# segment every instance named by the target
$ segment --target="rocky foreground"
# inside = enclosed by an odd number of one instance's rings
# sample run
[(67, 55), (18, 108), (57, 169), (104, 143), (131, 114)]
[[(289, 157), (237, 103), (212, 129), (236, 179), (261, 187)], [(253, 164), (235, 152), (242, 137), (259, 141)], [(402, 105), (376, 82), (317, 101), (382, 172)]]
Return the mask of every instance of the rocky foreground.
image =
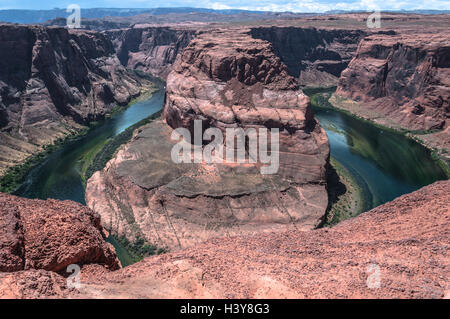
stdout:
[(66, 296), (67, 290), (63, 276), (67, 275), (66, 270), (69, 265), (74, 264), (81, 266), (94, 263), (103, 265), (106, 269), (115, 270), (121, 267), (113, 247), (105, 241), (104, 231), (100, 223), (100, 216), (82, 205), (69, 201), (64, 202), (53, 200), (30, 200), (0, 193), (0, 295), (4, 298), (27, 298), (52, 297), (56, 292), (59, 297)]
[[(79, 253), (70, 262), (86, 263), (81, 272), (81, 289), (68, 289), (65, 278), (53, 271), (66, 263), (61, 259), (53, 258), (56, 268), (44, 270), (17, 267), (16, 272), (0, 272), (0, 298), (58, 298), (62, 297), (83, 298), (312, 298), (443, 298), (449, 296), (448, 278), (450, 267), (448, 256), (448, 239), (450, 235), (450, 182), (442, 180), (413, 193), (406, 195), (334, 227), (308, 231), (289, 231), (237, 237), (215, 239), (183, 251), (148, 258), (141, 262), (117, 271), (111, 271), (102, 266), (91, 263), (104, 262), (102, 258), (86, 259), (86, 254)], [(48, 249), (41, 246), (40, 254), (45, 256), (50, 247), (67, 246), (66, 251), (74, 251), (75, 247), (89, 247), (92, 238), (84, 236), (76, 242), (67, 241), (66, 237), (52, 236), (47, 240)], [(6, 237), (3, 230), (0, 237), (1, 253), (0, 266), (5, 267), (5, 256), (17, 246), (11, 236)], [(42, 230), (52, 229), (56, 234), (65, 229), (53, 226), (66, 224), (59, 222), (55, 224), (48, 215), (36, 220)], [(3, 214), (15, 215), (17, 205), (12, 205), (10, 200), (18, 200), (2, 194), (0, 201)], [(73, 203), (50, 201), (51, 205), (66, 211), (69, 206), (72, 210), (72, 215), (68, 215), (73, 224), (73, 207), (85, 214), (90, 211)], [(6, 219), (2, 216), (0, 229), (19, 229), (13, 217)], [(98, 228), (91, 226), (92, 221), (88, 217), (74, 225), (83, 225), (99, 235)], [(20, 207), (35, 208), (36, 201), (21, 200)], [(104, 251), (104, 244), (97, 241), (98, 251)], [(24, 226), (25, 243), (29, 232)], [(25, 244), (25, 262), (28, 250)], [(108, 259), (114, 269), (113, 259)], [(81, 228), (78, 233), (84, 233)]]

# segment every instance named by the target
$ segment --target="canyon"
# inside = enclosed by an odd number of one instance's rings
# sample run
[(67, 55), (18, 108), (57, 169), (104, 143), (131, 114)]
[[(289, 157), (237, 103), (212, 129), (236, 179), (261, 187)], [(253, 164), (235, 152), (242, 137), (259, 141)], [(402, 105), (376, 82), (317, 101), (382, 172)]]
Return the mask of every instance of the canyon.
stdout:
[(341, 75), (336, 93), (330, 101), (334, 106), (338, 107), (387, 127), (410, 131), (424, 144), (431, 148), (442, 150), (444, 159), (450, 164), (450, 142), (449, 127), (450, 107), (450, 45), (447, 33), (418, 33), (406, 34), (374, 35), (366, 37), (359, 44), (355, 57)]
[[(428, 92), (421, 79), (430, 77), (435, 71), (446, 72), (445, 63), (430, 64), (430, 71), (413, 58), (407, 69), (419, 84), (407, 79), (403, 82), (388, 78), (379, 84), (368, 75), (364, 82), (356, 77), (366, 75), (367, 61), (373, 61), (361, 57), (364, 45), (370, 42), (369, 51), (377, 54), (399, 56), (394, 68), (404, 66), (400, 61), (404, 55), (400, 45), (393, 46), (401, 38), (414, 40), (410, 30), (366, 30), (343, 27), (282, 26), (231, 27), (203, 27), (196, 31), (136, 25), (125, 31), (110, 31), (122, 64), (149, 72), (166, 79), (166, 96), (162, 119), (143, 127), (106, 167), (103, 171), (98, 172), (87, 182), (86, 197), (87, 205), (99, 213), (110, 231), (118, 236), (125, 236), (130, 240), (143, 237), (152, 244), (174, 250), (194, 245), (211, 237), (271, 231), (277, 229), (313, 229), (322, 223), (327, 209), (326, 174), (329, 151), (324, 132), (313, 118), (309, 100), (302, 92), (300, 88), (337, 86), (337, 91), (331, 100), (348, 97), (359, 100), (358, 96), (350, 96), (346, 93), (353, 88), (360, 95), (371, 89), (363, 86), (366, 80), (375, 90), (383, 88), (393, 104), (396, 97), (414, 103), (407, 92)], [(236, 168), (230, 163), (217, 164), (175, 165), (171, 162), (170, 151), (175, 143), (169, 139), (173, 129), (186, 128), (192, 131), (195, 120), (201, 120), (205, 128), (214, 127), (224, 131), (228, 128), (280, 128), (280, 171), (274, 178), (255, 174), (255, 165), (240, 165)], [(445, 121), (447, 110), (444, 104), (428, 115), (429, 121)], [(442, 94), (449, 88), (433, 79), (427, 81)], [(392, 43), (391, 53), (379, 53), (381, 43)], [(405, 123), (418, 120), (401, 112), (397, 114)], [(425, 51), (430, 50), (425, 39), (415, 45)], [(438, 50), (434, 44), (435, 51), (444, 52), (437, 61), (445, 60), (445, 45)], [(423, 61), (435, 61), (436, 57), (431, 56)], [(428, 42), (439, 43), (436, 39), (428, 38)], [(359, 108), (371, 108), (369, 103)], [(396, 90), (398, 84), (405, 88)], [(440, 39), (446, 38), (441, 32)], [(387, 113), (386, 118), (394, 118)]]
[[(101, 214), (112, 233), (133, 239), (140, 236), (153, 244), (171, 249), (184, 248), (216, 236), (227, 236), (279, 229), (312, 229), (320, 223), (328, 202), (325, 186), (327, 161), (329, 149), (325, 133), (313, 117), (309, 99), (299, 89), (298, 85), (267, 42), (251, 38), (245, 31), (221, 29), (198, 34), (177, 58), (167, 79), (165, 104), (162, 117), (164, 122), (155, 122), (141, 128), (131, 142), (124, 147), (102, 172), (97, 172), (87, 183), (86, 204)], [(263, 176), (256, 168), (262, 163), (238, 165), (232, 163), (188, 165), (172, 163), (171, 150), (175, 143), (170, 141), (171, 131), (178, 128), (192, 129), (196, 119), (202, 121), (204, 128), (215, 127), (225, 132), (227, 128), (280, 128), (279, 174)]]
[[(77, 133), (153, 87), (152, 81), (166, 81), (162, 116), (136, 129), (131, 139), (118, 148), (104, 168), (94, 173), (85, 186), (86, 207), (72, 202), (28, 200), (0, 193), (0, 298), (106, 298), (111, 297), (184, 298), (363, 298), (441, 298), (448, 295), (446, 247), (449, 228), (449, 181), (438, 182), (332, 227), (322, 228), (329, 208), (330, 144), (324, 129), (315, 118), (310, 99), (304, 92), (317, 88), (338, 88), (328, 101), (336, 108), (407, 134), (448, 160), (449, 142), (449, 45), (445, 25), (449, 23), (450, 15), (426, 16), (385, 14), (382, 29), (365, 29), (365, 15), (351, 14), (239, 23), (147, 24), (117, 24), (124, 19), (104, 19), (98, 31), (72, 30), (51, 26), (0, 25), (0, 69), (0, 110), (0, 175), (57, 140)], [(245, 129), (276, 128), (280, 130), (279, 171), (273, 175), (260, 174), (261, 162), (175, 164), (171, 158), (173, 130), (183, 128), (192, 132), (196, 120), (205, 127)], [(170, 252), (121, 269), (114, 248), (104, 241), (109, 234), (132, 242), (139, 239)], [(82, 265), (82, 289), (67, 288), (65, 269), (69, 264)], [(369, 289), (367, 267), (381, 269), (381, 288)]]
[(134, 25), (130, 28), (105, 31), (106, 36), (111, 39), (118, 57), (122, 65), (128, 68), (149, 73), (158, 78), (166, 79), (177, 56), (188, 44), (194, 37), (195, 31), (188, 28), (174, 27), (154, 27), (143, 25)]
[(105, 36), (97, 32), (79, 31), (69, 31), (63, 28), (11, 25), (0, 25), (0, 67), (2, 71), (0, 75), (0, 174), (4, 174), (9, 167), (22, 163), (32, 155), (42, 151), (44, 146), (70, 135), (75, 135), (91, 122), (104, 118), (116, 105), (126, 105), (151, 83), (144, 78), (140, 78), (120, 65), (112, 44)]

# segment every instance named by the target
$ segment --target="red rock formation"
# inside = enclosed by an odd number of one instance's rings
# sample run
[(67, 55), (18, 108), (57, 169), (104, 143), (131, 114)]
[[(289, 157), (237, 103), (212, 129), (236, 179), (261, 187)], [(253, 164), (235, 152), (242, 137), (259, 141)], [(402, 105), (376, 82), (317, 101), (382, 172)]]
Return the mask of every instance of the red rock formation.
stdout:
[(116, 49), (117, 55), (122, 65), (132, 69), (150, 73), (155, 76), (165, 79), (170, 72), (174, 61), (177, 56), (193, 37), (195, 32), (188, 29), (181, 29), (173, 27), (147, 27), (144, 25), (138, 25), (129, 29), (121, 30), (112, 30), (105, 33), (113, 42)]
[(324, 182), (325, 164), (329, 150), (326, 136), (313, 116), (309, 99), (303, 94), (294, 78), (289, 75), (287, 68), (276, 55), (268, 42), (251, 38), (247, 30), (231, 30), (207, 31), (193, 40), (177, 60), (167, 80), (166, 99), (163, 115), (164, 120), (173, 128), (183, 127), (192, 129), (194, 120), (202, 120), (205, 127), (211, 126), (223, 129), (235, 127), (250, 128), (280, 128), (280, 174), (290, 178), (299, 183)]
[(69, 31), (63, 28), (47, 28), (34, 26), (0, 25), (0, 119), (0, 174), (6, 168), (24, 160), (29, 155), (39, 151), (39, 146), (49, 144), (58, 138), (80, 129), (80, 125), (86, 124), (90, 121), (100, 119), (115, 106), (127, 104), (134, 97), (139, 94), (144, 82), (123, 68), (116, 57), (112, 43), (103, 34), (86, 31)]
[(42, 270), (29, 270), (10, 273), (0, 273), (0, 299), (55, 299), (72, 297), (77, 296), (77, 291), (74, 289), (69, 289), (65, 278), (53, 272)]
[[(325, 173), (329, 150), (326, 134), (313, 117), (309, 100), (300, 90), (294, 78), (290, 76), (286, 67), (274, 53), (269, 42), (252, 38), (246, 30), (216, 30), (199, 34), (183, 51), (176, 61), (167, 79), (166, 99), (163, 117), (168, 125), (157, 121), (138, 130), (133, 140), (124, 147), (102, 172), (97, 172), (87, 183), (86, 199), (89, 206), (101, 215), (104, 226), (116, 234), (125, 235), (131, 239), (141, 235), (151, 243), (172, 249), (189, 247), (212, 237), (254, 233), (275, 230), (315, 228), (320, 222), (328, 203), (325, 185)], [(280, 128), (280, 169), (276, 175), (261, 175), (257, 164), (236, 164), (227, 162), (223, 164), (174, 164), (171, 158), (171, 150), (176, 141), (169, 140), (172, 130), (179, 127), (192, 128), (195, 120), (202, 120), (205, 127), (216, 127), (224, 131), (228, 128)]]
[(130, 296), (146, 298), (359, 298), (442, 298), (449, 295), (448, 274), (450, 263), (446, 253), (450, 231), (450, 181), (440, 181), (410, 194), (402, 196), (355, 218), (343, 222), (334, 227), (303, 232), (299, 231), (279, 232), (251, 236), (215, 239), (191, 249), (150, 258), (115, 272), (87, 280), (86, 296), (97, 290), (102, 292), (104, 297)]
[(15, 204), (8, 201), (0, 201), (0, 239), (1, 237), (0, 246), (0, 272), (8, 272), (20, 270), (24, 268), (24, 243), (23, 226), (20, 217), (19, 210)]
[(409, 130), (422, 130), (441, 129), (446, 127), (450, 113), (450, 47), (448, 43), (448, 35), (444, 33), (404, 33), (397, 34), (380, 34), (368, 36), (360, 43), (355, 57), (341, 76), (336, 94), (343, 97), (351, 99), (359, 103), (360, 110), (352, 109), (355, 113), (374, 120), (384, 125), (403, 128)]
[(0, 271), (7, 272), (32, 269), (40, 269), (57, 272), (64, 272), (67, 266), (71, 264), (77, 264), (81, 266), (85, 264), (96, 263), (102, 264), (111, 269), (117, 269), (119, 265), (114, 250), (110, 244), (105, 243), (102, 233), (103, 229), (100, 223), (100, 216), (82, 205), (69, 201), (62, 202), (54, 200), (41, 201), (25, 199), (0, 193), (0, 249)]
[(354, 56), (359, 42), (366, 33), (361, 30), (329, 29), (321, 29), (302, 27), (274, 27), (256, 27), (251, 29), (251, 34), (254, 38), (261, 39), (268, 41), (272, 44), (276, 53), (287, 66), (291, 75), (300, 79), (300, 84), (306, 86), (315, 87), (336, 86), (341, 73), (347, 66), (350, 61)]

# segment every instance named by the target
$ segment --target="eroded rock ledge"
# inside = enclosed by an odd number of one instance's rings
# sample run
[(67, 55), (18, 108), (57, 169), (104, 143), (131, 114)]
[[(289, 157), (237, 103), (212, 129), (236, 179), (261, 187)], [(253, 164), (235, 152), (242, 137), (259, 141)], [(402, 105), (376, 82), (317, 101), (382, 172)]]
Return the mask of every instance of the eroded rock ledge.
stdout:
[(83, 268), (88, 265), (95, 264), (105, 270), (117, 270), (120, 265), (113, 247), (105, 241), (104, 230), (100, 223), (100, 216), (86, 207), (71, 201), (44, 200), (31, 200), (0, 193), (0, 298), (62, 298), (78, 292), (68, 288), (66, 278), (70, 273), (66, 272), (68, 266), (74, 264)]
[(85, 31), (69, 31), (64, 28), (11, 25), (0, 25), (0, 175), (8, 167), (18, 164), (31, 155), (41, 150), (41, 146), (50, 144), (57, 139), (80, 130), (81, 126), (91, 121), (103, 118), (114, 106), (127, 104), (132, 98), (137, 96), (148, 83), (129, 72), (121, 65), (115, 54), (114, 48), (110, 40), (100, 33)]
[[(298, 231), (272, 232), (250, 236), (212, 239), (193, 248), (153, 257), (114, 272), (107, 271), (102, 267), (91, 265), (84, 267), (81, 274), (82, 285), (80, 290), (67, 290), (64, 279), (56, 273), (34, 270), (11, 273), (0, 273), (0, 298), (53, 298), (57, 297), (90, 298), (444, 298), (449, 296), (448, 277), (449, 261), (447, 256), (450, 224), (450, 181), (440, 181), (394, 200), (357, 217), (343, 222), (334, 227), (309, 231)], [(379, 271), (379, 282), (373, 276)]]
[[(166, 99), (163, 114), (164, 122), (158, 121), (141, 128), (134, 137), (101, 172), (97, 172), (88, 182), (86, 196), (88, 205), (101, 215), (105, 226), (114, 233), (130, 237), (143, 236), (151, 243), (172, 249), (188, 247), (210, 238), (288, 229), (312, 229), (320, 223), (328, 202), (325, 186), (325, 176), (329, 150), (326, 134), (314, 118), (311, 109), (309, 98), (303, 94), (295, 80), (267, 41), (252, 38), (248, 30), (218, 29), (198, 34), (177, 58), (167, 79)], [(280, 169), (277, 175), (261, 175), (257, 164), (173, 164), (169, 154), (175, 142), (170, 140), (171, 130), (181, 127), (191, 129), (195, 120), (202, 120), (204, 127), (216, 127), (224, 131), (228, 128), (280, 128)]]
[(105, 242), (102, 227), (100, 223), (100, 216), (89, 209), (72, 201), (42, 200), (31, 200), (0, 193), (0, 272), (10, 272), (22, 270), (39, 269), (56, 272), (65, 271), (67, 266), (71, 264), (77, 264), (81, 266), (85, 264), (95, 263), (102, 264), (113, 270), (118, 268), (119, 264), (112, 246)]

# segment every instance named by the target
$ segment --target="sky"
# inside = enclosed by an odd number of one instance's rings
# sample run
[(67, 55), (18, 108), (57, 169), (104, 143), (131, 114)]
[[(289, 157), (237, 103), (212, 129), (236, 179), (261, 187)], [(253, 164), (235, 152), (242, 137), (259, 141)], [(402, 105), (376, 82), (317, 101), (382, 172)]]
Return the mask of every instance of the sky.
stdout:
[(273, 11), (312, 12), (322, 12), (330, 10), (370, 10), (374, 9), (387, 10), (403, 10), (423, 9), (450, 10), (450, 0), (351, 0), (243, 0), (133, 0), (25, 0), (0, 0), (0, 9), (40, 9), (65, 8), (70, 4), (77, 4), (82, 8), (93, 8), (97, 7), (114, 8), (144, 8), (167, 7), (196, 7), (218, 9), (241, 9), (250, 10)]

